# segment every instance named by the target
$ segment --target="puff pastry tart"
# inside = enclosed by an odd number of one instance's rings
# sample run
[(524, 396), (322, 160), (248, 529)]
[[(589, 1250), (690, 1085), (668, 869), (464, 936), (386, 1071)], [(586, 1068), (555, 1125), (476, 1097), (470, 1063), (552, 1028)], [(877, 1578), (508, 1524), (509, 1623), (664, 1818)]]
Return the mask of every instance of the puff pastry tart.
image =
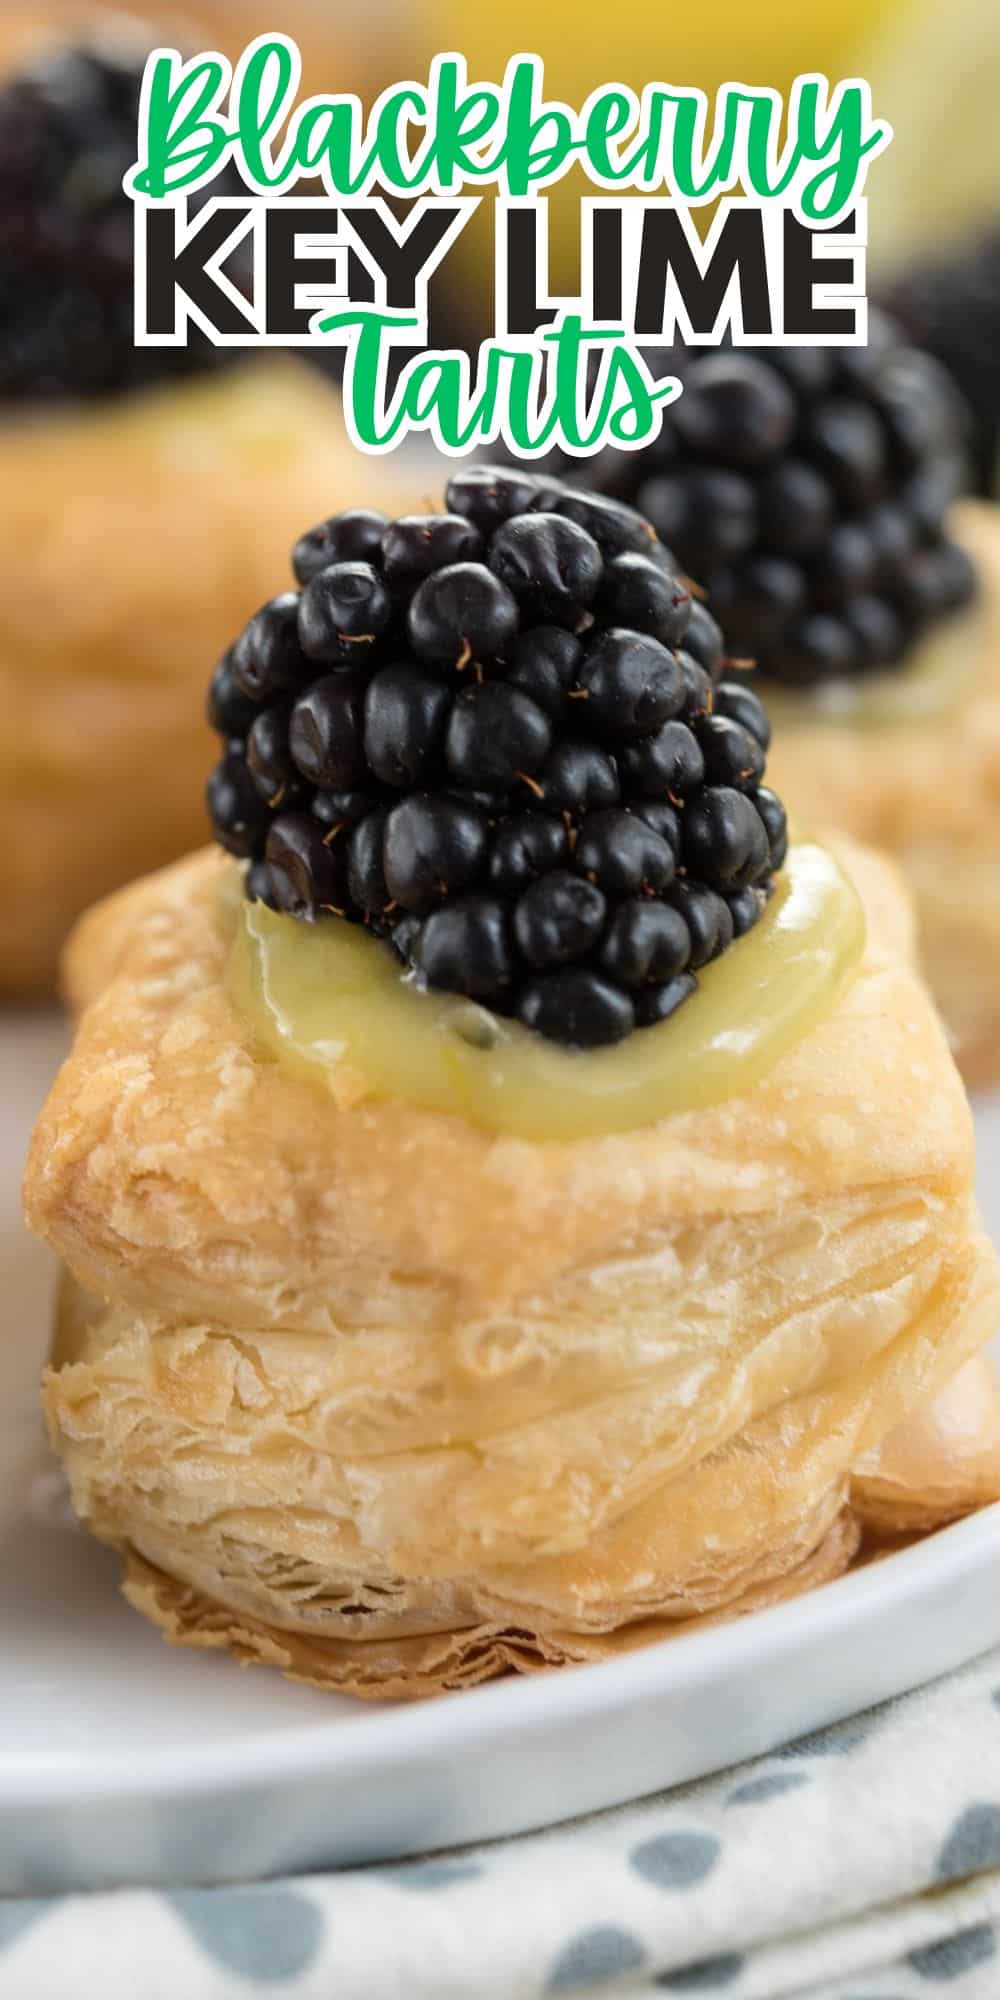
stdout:
[(923, 960), (963, 1070), (976, 1083), (1000, 1074), (1000, 626), (997, 609), (998, 535), (993, 508), (951, 505), (965, 485), (962, 417), (955, 388), (932, 357), (905, 346), (889, 319), (873, 312), (867, 348), (692, 354), (678, 358), (684, 391), (668, 419), (669, 451), (615, 455), (603, 466), (604, 483), (643, 506), (685, 567), (704, 587), (733, 652), (765, 680), (776, 737), (771, 769), (789, 808), (882, 847), (900, 861), (917, 901)]
[[(228, 746), (210, 798), (229, 856), (207, 850), (127, 889), (83, 919), (66, 959), (78, 1037), (33, 1137), (26, 1213), (66, 1266), (45, 1403), (80, 1519), (124, 1554), (127, 1595), (172, 1638), (367, 1696), (410, 1696), (605, 1653), (790, 1595), (845, 1569), (869, 1521), (882, 1535), (926, 1528), (1000, 1493), (995, 1395), (978, 1375), (948, 1387), (1000, 1321), (1000, 1272), (976, 1218), (970, 1114), (928, 996), (913, 968), (909, 906), (890, 867), (863, 849), (785, 840), (781, 803), (763, 783), (766, 719), (752, 695), (727, 719), (721, 637), (637, 514), (539, 478), (474, 470), (450, 482), (447, 513), (383, 526), (358, 510), (323, 523), (296, 546), (300, 592), (251, 620), (215, 684)], [(945, 1389), (971, 1417), (923, 1415)]]
[(138, 71), (134, 54), (103, 43), (99, 52), (63, 51), (0, 87), (0, 129), (19, 133), (23, 163), (9, 146), (0, 173), (4, 223), (0, 248), (0, 482), (3, 488), (0, 788), (6, 818), (0, 848), (0, 990), (26, 994), (52, 984), (61, 943), (73, 918), (97, 895), (189, 848), (199, 836), (199, 792), (211, 760), (211, 740), (199, 708), (205, 663), (267, 592), (298, 521), (328, 502), (357, 466), (334, 387), (290, 357), (220, 366), (210, 348), (135, 350), (131, 337), (131, 222), (119, 179), (134, 150)]

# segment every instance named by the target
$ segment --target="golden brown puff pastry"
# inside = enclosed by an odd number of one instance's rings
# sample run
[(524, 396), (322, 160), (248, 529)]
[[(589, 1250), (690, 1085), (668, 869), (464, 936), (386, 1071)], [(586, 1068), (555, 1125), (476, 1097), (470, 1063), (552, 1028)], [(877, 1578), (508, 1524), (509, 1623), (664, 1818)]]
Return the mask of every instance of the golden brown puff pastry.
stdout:
[(768, 761), (769, 779), (794, 814), (835, 826), (886, 851), (902, 866), (917, 903), (922, 963), (947, 1027), (958, 1062), (970, 1084), (983, 1084), (1000, 1077), (1000, 517), (995, 507), (966, 505), (957, 512), (954, 531), (979, 561), (985, 600), (976, 657), (950, 708), (911, 722), (857, 726), (821, 719), (801, 719), (776, 726)]
[[(53, 984), (62, 941), (72, 921), (95, 897), (190, 848), (204, 832), (203, 785), (219, 748), (203, 720), (204, 692), (215, 659), (242, 622), (289, 577), (291, 545), (304, 526), (348, 503), (358, 461), (344, 429), (339, 394), (297, 359), (268, 356), (219, 373), (80, 409), (26, 416), (0, 425), (0, 477), (5, 497), (0, 572), (0, 993), (26, 994)], [(379, 504), (379, 473), (365, 488)]]
[(851, 1503), (867, 1534), (879, 1538), (911, 1534), (942, 1525), (996, 1499), (1000, 1493), (1000, 1386), (993, 1361), (978, 1355), (964, 1365), (931, 1404), (920, 1407), (856, 1465), (851, 1485)]
[(459, 1118), (388, 1101), (340, 1106), (323, 1086), (260, 1056), (223, 983), (232, 919), (219, 892), (235, 864), (206, 852), (126, 891), (84, 919), (67, 958), (79, 1033), (35, 1133), (26, 1180), (27, 1217), (69, 1267), (46, 1407), (80, 1517), (126, 1555), (128, 1595), (174, 1639), (272, 1662), (307, 1680), (370, 1695), (417, 1695), (548, 1662), (585, 1659), (787, 1595), (846, 1567), (860, 1536), (848, 1495), (852, 1469), (992, 1338), (1000, 1321), (1000, 1270), (976, 1218), (970, 1114), (929, 999), (908, 960), (909, 917), (893, 873), (870, 853), (847, 850), (870, 920), (863, 967), (829, 1016), (746, 1095), (611, 1137), (553, 1144), (494, 1137)]

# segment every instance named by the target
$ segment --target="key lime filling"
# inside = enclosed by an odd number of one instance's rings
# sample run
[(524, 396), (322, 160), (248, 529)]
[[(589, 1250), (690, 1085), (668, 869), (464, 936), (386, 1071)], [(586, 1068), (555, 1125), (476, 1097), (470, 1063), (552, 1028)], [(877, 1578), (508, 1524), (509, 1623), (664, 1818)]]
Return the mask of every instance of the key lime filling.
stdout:
[(979, 602), (939, 622), (924, 637), (901, 666), (884, 672), (830, 681), (807, 690), (797, 691), (767, 683), (766, 696), (768, 713), (777, 733), (819, 722), (842, 723), (853, 727), (874, 728), (936, 720), (955, 708), (971, 690), (983, 656), (985, 636), (983, 608)]
[(857, 893), (835, 858), (820, 845), (804, 841), (793, 845), (774, 894), (757, 925), (698, 975), (698, 990), (672, 1018), (635, 1032), (613, 1048), (568, 1050), (465, 999), (420, 990), (405, 976), (389, 947), (340, 920), (310, 926), (255, 903), (241, 905), (227, 969), (229, 996), (252, 1028), (261, 1053), (326, 1086), (341, 1105), (394, 1098), (431, 1111), (457, 1114), (486, 1130), (536, 1141), (577, 1139), (630, 1130), (746, 1092), (832, 1011), (862, 961), (866, 919)]

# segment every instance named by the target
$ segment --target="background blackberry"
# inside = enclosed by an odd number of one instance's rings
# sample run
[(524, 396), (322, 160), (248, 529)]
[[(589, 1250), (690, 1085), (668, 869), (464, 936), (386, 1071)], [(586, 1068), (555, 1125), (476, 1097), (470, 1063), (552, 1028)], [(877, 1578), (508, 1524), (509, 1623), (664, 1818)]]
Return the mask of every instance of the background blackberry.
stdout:
[(787, 850), (784, 808), (763, 783), (769, 728), (758, 697), (744, 684), (726, 681), (723, 637), (711, 614), (694, 602), (650, 524), (631, 508), (519, 469), (469, 467), (449, 482), (446, 514), (392, 520), (358, 509), (321, 524), (298, 541), (293, 562), (300, 585), (260, 608), (214, 672), (207, 710), (224, 748), (207, 793), (216, 838), (247, 863), (246, 894), (305, 921), (339, 916), (386, 940), (420, 984), (467, 995), (557, 1040), (585, 1046), (614, 1041), (671, 1013), (695, 988), (697, 970), (756, 923)]
[(963, 246), (958, 255), (935, 259), (901, 274), (885, 292), (886, 304), (902, 324), (909, 339), (938, 359), (961, 390), (972, 414), (971, 448), (977, 491), (989, 497), (996, 497), (1000, 454), (1000, 229)]
[[(62, 48), (6, 82), (0, 90), (0, 398), (75, 398), (102, 395), (219, 366), (232, 358), (232, 350), (215, 348), (192, 327), (184, 348), (136, 348), (133, 344), (133, 209), (121, 186), (123, 176), (134, 160), (139, 97), (145, 49), (110, 37), (85, 46)], [(221, 175), (210, 192), (227, 192)]]
[(901, 666), (912, 643), (938, 619), (968, 601), (976, 590), (972, 564), (945, 532), (945, 513), (958, 493), (968, 488), (967, 413), (951, 380), (933, 356), (908, 346), (892, 320), (873, 310), (867, 348), (687, 350), (658, 356), (656, 373), (676, 372), (685, 385), (657, 440), (641, 453), (605, 452), (587, 468), (588, 481), (638, 507), (674, 551), (683, 570), (705, 587), (733, 655), (751, 657), (774, 680), (801, 685)]

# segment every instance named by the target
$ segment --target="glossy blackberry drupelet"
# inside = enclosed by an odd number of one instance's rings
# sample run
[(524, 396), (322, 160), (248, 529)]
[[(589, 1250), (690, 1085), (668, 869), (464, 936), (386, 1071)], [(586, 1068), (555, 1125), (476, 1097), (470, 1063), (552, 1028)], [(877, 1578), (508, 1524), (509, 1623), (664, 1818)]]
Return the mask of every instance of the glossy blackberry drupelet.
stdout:
[(642, 453), (603, 453), (587, 476), (607, 492), (632, 503), (651, 521), (687, 573), (703, 585), (733, 654), (754, 661), (770, 679), (800, 686), (904, 666), (912, 645), (936, 622), (971, 599), (977, 586), (972, 564), (943, 526), (947, 508), (968, 483), (965, 412), (952, 383), (932, 356), (907, 346), (891, 319), (873, 310), (868, 347), (849, 349), (690, 350), (663, 356), (656, 372), (679, 374), (684, 391), (667, 413), (660, 437)]
[(680, 579), (673, 559), (638, 512), (520, 469), (471, 467), (451, 479), (445, 514), (392, 521), (365, 508), (346, 512), (303, 535), (292, 558), (300, 586), (260, 608), (214, 672), (207, 711), (224, 749), (208, 789), (208, 806), (218, 841), (247, 862), (246, 894), (307, 922), (330, 916), (361, 924), (392, 947), (417, 984), (464, 995), (557, 1041), (586, 1047), (616, 1041), (671, 1014), (695, 989), (697, 971), (756, 923), (786, 853), (785, 811), (763, 781), (770, 728), (756, 693), (726, 677), (723, 634)]
[[(85, 45), (60, 48), (0, 86), (0, 400), (90, 398), (186, 375), (226, 363), (233, 351), (214, 347), (192, 327), (186, 348), (136, 348), (133, 342), (133, 218), (121, 179), (135, 159), (138, 107), (145, 48), (110, 34)], [(223, 186), (221, 176), (210, 192), (239, 192), (239, 183)]]
[(936, 358), (961, 391), (972, 415), (970, 446), (974, 469), (976, 492), (995, 499), (1000, 478), (1000, 229), (995, 228), (962, 244), (956, 254), (943, 255), (901, 273), (886, 290), (886, 303), (914, 344)]

